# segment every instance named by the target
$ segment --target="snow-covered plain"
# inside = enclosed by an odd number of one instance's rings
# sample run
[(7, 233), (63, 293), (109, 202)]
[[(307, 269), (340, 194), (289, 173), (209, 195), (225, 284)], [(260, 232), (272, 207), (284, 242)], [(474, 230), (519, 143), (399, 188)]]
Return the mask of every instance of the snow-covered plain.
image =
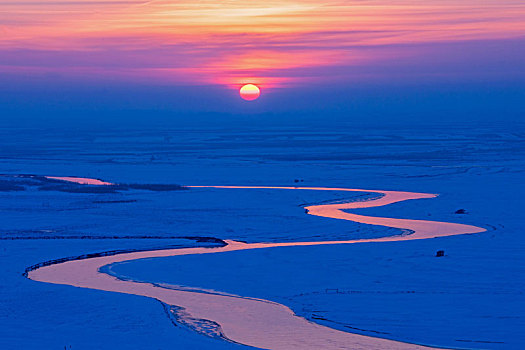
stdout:
[[(329, 186), (439, 193), (439, 198), (404, 202), (380, 208), (360, 209), (361, 214), (464, 223), (487, 228), (485, 233), (423, 241), (336, 246), (283, 248), (134, 261), (111, 267), (113, 272), (141, 280), (205, 288), (276, 301), (292, 308), (298, 314), (323, 325), (362, 334), (443, 347), (521, 349), (525, 343), (521, 330), (525, 328), (524, 274), (522, 228), (524, 151), (523, 130), (469, 129), (323, 130), (314, 133), (300, 128), (257, 130), (210, 130), (83, 132), (65, 135), (59, 132), (4, 131), (0, 173), (98, 178), (109, 182), (133, 184)], [(0, 347), (9, 349), (60, 348), (71, 345), (72, 349), (114, 348), (118, 343), (129, 348), (233, 348), (242, 346), (200, 336), (184, 328), (174, 326), (158, 302), (145, 298), (32, 282), (21, 275), (26, 267), (43, 261), (75, 255), (119, 249), (148, 249), (180, 244), (203, 244), (171, 237), (202, 236), (257, 242), (271, 242), (365, 238), (399, 234), (399, 230), (305, 215), (303, 206), (331, 201), (368, 198), (368, 194), (257, 190), (192, 189), (171, 191), (126, 190), (113, 193), (74, 193), (29, 187), (22, 191), (0, 191), (2, 283), (0, 293), (5, 311), (0, 314)], [(434, 257), (437, 250), (445, 250), (445, 258)], [(468, 214), (454, 214), (459, 209), (465, 209)]]

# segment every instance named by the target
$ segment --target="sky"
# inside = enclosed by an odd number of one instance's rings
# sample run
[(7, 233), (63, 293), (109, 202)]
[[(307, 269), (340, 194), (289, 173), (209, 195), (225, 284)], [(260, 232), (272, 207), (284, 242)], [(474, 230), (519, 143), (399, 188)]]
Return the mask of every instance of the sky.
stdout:
[[(0, 0), (0, 112), (5, 120), (97, 119), (140, 120), (146, 115), (180, 121), (196, 118), (203, 121), (220, 118), (226, 122), (251, 118), (296, 120), (300, 118), (346, 120), (435, 120), (444, 118), (474, 120), (524, 120), (525, 76), (525, 3), (521, 0), (327, 0), (203, 1), (63, 0)], [(248, 82), (261, 87), (261, 98), (247, 103), (238, 97), (238, 89)]]

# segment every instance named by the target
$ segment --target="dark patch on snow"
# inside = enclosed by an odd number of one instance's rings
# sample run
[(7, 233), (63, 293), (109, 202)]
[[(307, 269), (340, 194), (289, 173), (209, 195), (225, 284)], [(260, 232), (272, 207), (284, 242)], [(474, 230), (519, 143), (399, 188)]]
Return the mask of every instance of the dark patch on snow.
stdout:
[(173, 316), (173, 318), (177, 324), (179, 324), (193, 331), (211, 338), (218, 339), (226, 341), (237, 344), (241, 344), (226, 337), (223, 331), (221, 326), (216, 322), (210, 320), (194, 318), (190, 314), (186, 312), (184, 308), (176, 306), (171, 306), (169, 311)]
[[(145, 251), (187, 248), (186, 246), (182, 245), (172, 245), (159, 248), (147, 249), (136, 249), (114, 250), (96, 253), (91, 253), (75, 256), (66, 257), (47, 261), (32, 265), (26, 268), (23, 274), (24, 277), (28, 277), (28, 273), (39, 268), (56, 264), (77, 260), (81, 260), (99, 257), (110, 256), (121, 254)], [(228, 245), (222, 240), (210, 237), (178, 237), (178, 238), (194, 240), (197, 242), (209, 242), (218, 243), (218, 247), (224, 246)]]
[(105, 193), (116, 193), (117, 191), (116, 186), (110, 186), (102, 185), (104, 186), (94, 185), (71, 184), (67, 184), (47, 185), (37, 187), (39, 191), (53, 191), (71, 193), (98, 193), (96, 194)]
[(0, 240), (69, 240), (119, 240), (117, 239), (126, 240), (131, 240), (138, 239), (136, 240), (157, 239), (187, 239), (194, 240), (198, 242), (222, 243), (222, 240), (211, 237), (197, 237), (175, 236), (160, 236), (156, 235), (130, 236), (107, 236), (109, 235), (102, 236), (80, 235), (58, 236), (60, 235), (44, 235), (42, 236), (6, 236), (0, 237)]
[(363, 332), (364, 332), (387, 335), (391, 333), (379, 331), (367, 329), (358, 328), (348, 324), (341, 322), (334, 321), (315, 314), (312, 314), (310, 318), (314, 320), (318, 320), (323, 321), (330, 323), (337, 324), (349, 329), (356, 330)]
[(504, 344), (504, 342), (499, 341), (495, 341), (477, 340), (468, 340), (457, 339), (454, 341), (462, 342), (466, 342), (481, 343), (485, 343), (492, 344), (490, 343), (499, 344)]
[(194, 240), (198, 243), (208, 242), (209, 243), (216, 243), (222, 245), (220, 246), (225, 246), (227, 245), (225, 241), (221, 239), (213, 237), (199, 236), (184, 236), (182, 237), (178, 237), (180, 238), (192, 240)]
[(30, 174), (0, 174), (5, 180), (0, 181), (0, 191), (7, 190), (23, 191), (29, 187), (36, 187), (40, 191), (53, 191), (71, 193), (114, 193), (122, 191), (137, 190), (143, 190), (159, 192), (174, 191), (184, 190), (188, 187), (176, 184), (121, 184), (97, 185), (81, 184), (64, 180), (49, 178), (45, 176)]
[(25, 187), (20, 185), (15, 184), (10, 181), (0, 181), (0, 191), (3, 192), (22, 191), (26, 190), (25, 189)]
[(175, 307), (171, 305), (169, 305), (159, 300), (159, 301), (163, 307), (163, 309), (165, 313), (171, 322), (175, 327), (178, 327), (177, 321), (175, 317), (174, 316), (173, 309), (174, 311)]
[(157, 191), (161, 192), (168, 191), (176, 191), (189, 189), (186, 187), (181, 185), (173, 184), (120, 184), (118, 185), (114, 185), (117, 186), (119, 190), (120, 189), (125, 189), (123, 190), (132, 189), (140, 190)]
[(109, 204), (126, 203), (133, 203), (138, 201), (136, 200), (95, 200), (97, 201), (92, 201), (92, 203), (97, 204)]

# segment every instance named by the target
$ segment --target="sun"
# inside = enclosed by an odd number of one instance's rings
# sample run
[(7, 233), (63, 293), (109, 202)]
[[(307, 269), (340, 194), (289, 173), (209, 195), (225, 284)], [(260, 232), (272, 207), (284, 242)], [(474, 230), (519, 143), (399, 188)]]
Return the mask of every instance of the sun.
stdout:
[(260, 88), (253, 84), (246, 84), (241, 87), (239, 91), (240, 96), (245, 100), (250, 101), (256, 100), (260, 95)]

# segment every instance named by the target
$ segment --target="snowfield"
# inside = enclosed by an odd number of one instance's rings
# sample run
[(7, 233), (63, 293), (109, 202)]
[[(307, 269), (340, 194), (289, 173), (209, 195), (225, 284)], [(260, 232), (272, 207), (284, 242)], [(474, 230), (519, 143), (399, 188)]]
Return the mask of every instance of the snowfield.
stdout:
[[(443, 348), (522, 349), (525, 343), (521, 330), (525, 328), (524, 271), (522, 230), (524, 154), (523, 131), (487, 129), (393, 129), (360, 131), (356, 129), (320, 130), (314, 133), (298, 127), (266, 130), (145, 130), (129, 132), (80, 132), (66, 136), (58, 131), (38, 132), (38, 136), (29, 131), (3, 132), (4, 153), (0, 163), (0, 231), (1, 288), (0, 343), (1, 349), (65, 348), (79, 349), (142, 348), (220, 349), (244, 347), (211, 334), (203, 335), (176, 316), (176, 310), (149, 298), (35, 282), (22, 276), (27, 267), (49, 260), (110, 251), (216, 246), (212, 239), (196, 241), (187, 237), (203, 237), (249, 242), (287, 242), (374, 239), (408, 233), (399, 229), (308, 215), (304, 207), (374, 199), (378, 194), (367, 192), (288, 191), (237, 189), (188, 188), (175, 185), (223, 185), (360, 188), (440, 194), (435, 198), (405, 201), (382, 207), (355, 209), (352, 213), (368, 216), (448, 222), (482, 227), (486, 232), (416, 241), (273, 248), (136, 260), (110, 265), (108, 272), (117, 276), (157, 284), (205, 289), (276, 302), (314, 323), (339, 331)], [(93, 183), (63, 186), (61, 177), (103, 180), (108, 183), (127, 184), (111, 191), (101, 190)], [(55, 177), (48, 184), (41, 176)], [(444, 257), (435, 257), (438, 250), (444, 250)]]

